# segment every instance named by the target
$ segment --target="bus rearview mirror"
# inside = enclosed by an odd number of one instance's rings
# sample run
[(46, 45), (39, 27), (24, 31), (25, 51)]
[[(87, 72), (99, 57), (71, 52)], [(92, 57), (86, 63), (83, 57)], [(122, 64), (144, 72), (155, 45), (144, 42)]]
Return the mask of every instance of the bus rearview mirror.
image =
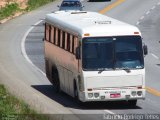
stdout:
[(80, 59), (80, 47), (77, 47), (76, 50), (76, 59)]
[(148, 49), (147, 45), (143, 45), (144, 56), (145, 55), (149, 54), (148, 53)]

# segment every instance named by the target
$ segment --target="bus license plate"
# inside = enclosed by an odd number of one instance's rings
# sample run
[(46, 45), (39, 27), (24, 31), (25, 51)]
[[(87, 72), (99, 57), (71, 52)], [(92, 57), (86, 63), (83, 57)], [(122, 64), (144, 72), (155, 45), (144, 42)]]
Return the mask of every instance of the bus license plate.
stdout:
[(119, 93), (112, 93), (114, 94), (110, 94), (110, 98), (117, 98), (121, 97), (121, 94)]

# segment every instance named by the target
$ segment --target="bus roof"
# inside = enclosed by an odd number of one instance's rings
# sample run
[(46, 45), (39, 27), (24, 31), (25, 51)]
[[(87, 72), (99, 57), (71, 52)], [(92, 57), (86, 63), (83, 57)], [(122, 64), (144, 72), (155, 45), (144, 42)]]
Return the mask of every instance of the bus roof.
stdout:
[(46, 15), (46, 22), (52, 24), (57, 27), (67, 31), (74, 34), (77, 34), (82, 37), (88, 36), (86, 37), (97, 36), (113, 36), (132, 35), (140, 35), (140, 32), (137, 27), (133, 26), (128, 24), (106, 16), (99, 13), (94, 12), (76, 11), (56, 11), (56, 12), (49, 14)]

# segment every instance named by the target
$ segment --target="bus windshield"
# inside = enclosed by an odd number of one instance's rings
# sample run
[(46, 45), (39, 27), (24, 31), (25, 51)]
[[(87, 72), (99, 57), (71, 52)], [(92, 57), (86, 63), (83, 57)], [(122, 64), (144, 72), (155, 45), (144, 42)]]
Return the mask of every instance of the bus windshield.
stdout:
[(119, 69), (140, 69), (144, 68), (144, 64), (142, 46), (142, 41), (140, 36), (118, 36), (114, 37), (96, 37), (84, 38), (82, 44), (82, 66), (84, 70), (102, 70)]

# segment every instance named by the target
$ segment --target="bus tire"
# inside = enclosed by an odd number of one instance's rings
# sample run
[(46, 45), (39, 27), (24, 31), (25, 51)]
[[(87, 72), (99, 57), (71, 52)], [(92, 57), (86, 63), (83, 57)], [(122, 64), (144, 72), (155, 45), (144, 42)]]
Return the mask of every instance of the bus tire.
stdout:
[(59, 77), (57, 69), (52, 69), (52, 79), (54, 88), (56, 93), (59, 93), (60, 91), (60, 84)]
[(128, 103), (130, 107), (136, 107), (137, 103), (137, 100), (129, 100)]
[(79, 100), (78, 89), (75, 81), (74, 84), (74, 97), (76, 101), (77, 104), (80, 105), (83, 103)]

